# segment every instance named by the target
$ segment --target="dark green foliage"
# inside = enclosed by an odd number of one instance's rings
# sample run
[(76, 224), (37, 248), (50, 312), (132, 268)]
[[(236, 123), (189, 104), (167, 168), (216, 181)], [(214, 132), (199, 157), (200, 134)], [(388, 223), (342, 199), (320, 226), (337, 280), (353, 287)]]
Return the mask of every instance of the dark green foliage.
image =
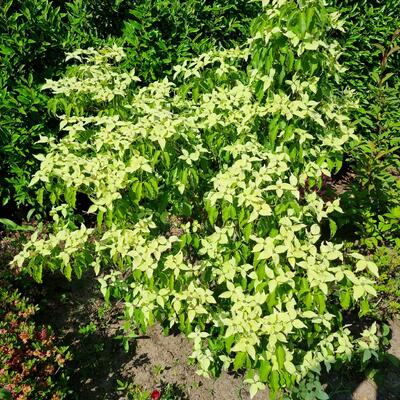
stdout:
[(400, 275), (400, 95), (400, 0), (366, 1), (342, 0), (335, 3), (342, 8), (347, 19), (346, 32), (341, 38), (345, 48), (343, 59), (348, 71), (345, 77), (344, 85), (355, 90), (360, 106), (352, 115), (361, 141), (350, 147), (348, 157), (351, 170), (348, 176), (350, 182), (343, 196), (342, 202), (345, 213), (342, 221), (355, 235), (356, 245), (364, 247), (371, 254), (379, 269), (380, 277), (376, 288), (380, 297), (375, 308), (376, 312), (386, 318), (400, 311), (400, 288), (398, 283)]
[(398, 315), (400, 312), (400, 246), (396, 246), (392, 249), (385, 247), (378, 248), (375, 253), (374, 260), (378, 267), (380, 272), (380, 276), (376, 287), (379, 297), (377, 311), (383, 318), (387, 318), (388, 315)]
[(53, 71), (52, 60), (57, 57), (57, 37), (61, 32), (60, 14), (58, 9), (53, 9), (48, 2), (34, 2), (30, 1), (20, 4), (10, 1), (1, 5), (0, 10), (0, 52), (1, 58), (0, 91), (0, 184), (1, 200), (3, 204), (7, 203), (11, 196), (21, 203), (26, 201), (26, 188), (34, 161), (26, 158), (29, 152), (33, 150), (33, 138), (38, 136), (39, 131), (44, 127), (45, 117), (43, 111), (47, 99), (38, 89), (36, 80), (43, 76), (36, 77), (38, 73), (42, 75), (45, 71), (45, 59), (49, 60), (47, 72), (51, 75)]
[(111, 36), (113, 37), (117, 37), (121, 36), (122, 30), (124, 25), (124, 21), (130, 17), (130, 10), (139, 1), (125, 0), (104, 0), (100, 1), (96, 0), (79, 0), (80, 6), (80, 10), (84, 10), (87, 17), (87, 21), (93, 32), (96, 37), (104, 39)]
[(355, 1), (347, 0), (339, 3), (347, 19), (346, 33), (342, 37), (345, 50), (343, 57), (344, 63), (348, 69), (344, 85), (355, 90), (360, 106), (353, 115), (361, 141), (350, 149), (349, 160), (355, 176), (349, 190), (344, 195), (347, 222), (351, 221), (361, 239), (361, 243), (371, 248), (380, 244), (394, 245), (399, 234), (400, 182), (399, 178), (400, 168), (399, 150), (400, 146), (400, 51), (400, 20), (399, 16), (400, 0), (378, 1)]
[(39, 89), (46, 78), (57, 76), (64, 68), (64, 51), (91, 43), (90, 34), (82, 30), (86, 18), (84, 14), (79, 15), (79, 2), (62, 5), (68, 10), (69, 14), (62, 13), (60, 7), (55, 7), (49, 0), (10, 0), (0, 4), (0, 55), (1, 59), (0, 82), (0, 205), (4, 205), (11, 200), (17, 204), (33, 204), (28, 186), (31, 174), (36, 168), (38, 162), (31, 156), (44, 148), (35, 144), (41, 134), (52, 132), (57, 125), (46, 113), (47, 96)]
[(217, 45), (228, 47), (240, 44), (246, 37), (251, 19), (257, 15), (261, 9), (260, 3), (250, 3), (246, 0), (218, 0), (212, 1), (190, 0), (141, 0), (135, 2), (135, 6), (130, 10), (131, 19), (124, 22), (122, 44), (128, 51), (127, 66), (136, 68), (137, 75), (141, 77), (145, 84), (171, 73), (171, 68), (183, 60), (202, 53)]
[[(332, 0), (347, 21), (345, 27), (346, 31), (342, 36), (342, 42), (345, 48), (342, 60), (350, 71), (344, 77), (347, 84), (365, 95), (369, 91), (368, 84), (371, 83), (371, 72), (379, 68), (381, 57), (381, 49), (376, 44), (382, 45), (386, 48), (390, 45), (391, 39), (396, 29), (400, 29), (400, 0)], [(387, 67), (387, 72), (398, 72), (400, 67), (400, 54), (391, 56), (391, 63)]]
[(400, 140), (400, 84), (399, 75), (386, 70), (385, 66), (386, 60), (391, 61), (388, 55), (396, 47), (395, 39), (390, 47), (382, 49), (382, 60), (379, 68), (371, 71), (371, 81), (365, 94), (360, 99), (360, 107), (356, 115), (356, 119), (361, 140), (351, 150), (351, 159), (355, 176), (352, 188), (345, 198), (352, 211), (357, 228), (362, 238), (362, 243), (371, 248), (380, 244), (394, 245), (398, 241), (400, 216), (400, 160), (399, 156)]

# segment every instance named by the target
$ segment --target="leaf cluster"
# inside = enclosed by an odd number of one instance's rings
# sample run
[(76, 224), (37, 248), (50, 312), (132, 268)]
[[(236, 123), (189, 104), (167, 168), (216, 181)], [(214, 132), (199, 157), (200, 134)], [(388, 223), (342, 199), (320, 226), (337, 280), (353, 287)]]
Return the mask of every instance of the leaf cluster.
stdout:
[(210, 5), (199, 0), (183, 1), (164, 1), (142, 0), (133, 3), (125, 0), (91, 1), (75, 0), (67, 2), (43, 0), (7, 0), (0, 5), (0, 56), (2, 60), (0, 80), (0, 205), (8, 204), (8, 217), (14, 212), (15, 205), (28, 205), (38, 207), (34, 194), (29, 188), (30, 175), (39, 168), (37, 161), (32, 155), (45, 151), (45, 144), (37, 142), (40, 135), (57, 136), (57, 125), (55, 117), (57, 105), (50, 101), (48, 115), (44, 111), (49, 100), (47, 93), (40, 90), (45, 79), (61, 75), (68, 64), (64, 59), (64, 52), (79, 48), (85, 48), (107, 42), (107, 38), (111, 37), (127, 48), (126, 68), (137, 68), (144, 84), (171, 73), (171, 67), (177, 62), (211, 48), (215, 44), (240, 43), (248, 30), (249, 18), (255, 15), (259, 9), (256, 5), (243, 1), (217, 1)]
[(355, 90), (359, 105), (352, 115), (357, 127), (357, 131), (360, 141), (349, 148), (348, 160), (355, 175), (344, 197), (348, 218), (355, 227), (356, 233), (361, 239), (361, 244), (371, 249), (379, 245), (395, 246), (398, 236), (398, 212), (400, 193), (399, 173), (400, 169), (399, 151), (400, 105), (399, 99), (400, 81), (399, 73), (400, 61), (399, 43), (400, 23), (398, 18), (399, 0), (384, 1), (362, 2), (346, 1), (341, 3), (344, 7), (344, 14), (347, 20), (347, 35), (342, 38), (345, 48), (343, 56), (344, 64), (348, 69), (344, 82), (346, 86)]
[(0, 292), (0, 363), (1, 367), (0, 382), (0, 398), (9, 399), (28, 399), (33, 397), (37, 399), (64, 399), (68, 395), (65, 386), (67, 378), (62, 370), (70, 356), (66, 348), (57, 347), (55, 343), (55, 337), (49, 328), (37, 326), (32, 320), (37, 308), (29, 303), (27, 299), (22, 297), (20, 292), (1, 287)]

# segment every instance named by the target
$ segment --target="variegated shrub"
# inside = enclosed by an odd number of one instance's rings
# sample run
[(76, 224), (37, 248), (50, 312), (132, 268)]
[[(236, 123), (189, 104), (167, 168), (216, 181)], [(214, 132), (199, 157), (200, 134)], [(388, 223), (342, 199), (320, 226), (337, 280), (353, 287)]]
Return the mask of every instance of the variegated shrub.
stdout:
[[(119, 71), (118, 62), (125, 54), (119, 48), (79, 50), (67, 56), (81, 61), (61, 80), (48, 82), (45, 87), (58, 95), (67, 112), (60, 118), (64, 137), (58, 141), (42, 137), (50, 146), (48, 154), (40, 156), (41, 168), (33, 178), (32, 184), (40, 184), (39, 197), (49, 196), (54, 205), (52, 230), (35, 233), (14, 261), (15, 266), (27, 268), (40, 282), (43, 268), (62, 271), (70, 280), (72, 271), (79, 277), (85, 268), (93, 267), (98, 275), (102, 293), (107, 301), (117, 298), (125, 301), (125, 330), (144, 329), (159, 320), (166, 329), (177, 327), (193, 341), (193, 359), (198, 363), (200, 375), (218, 374), (221, 369), (245, 370), (251, 396), (268, 385), (273, 396), (286, 394), (295, 398), (327, 398), (319, 381), (320, 372), (340, 360), (348, 360), (357, 352), (366, 360), (377, 353), (376, 325), (354, 338), (343, 321), (342, 310), (352, 308), (375, 294), (373, 279), (378, 273), (375, 265), (359, 254), (345, 254), (340, 244), (331, 243), (321, 229), (326, 226), (335, 227), (331, 214), (342, 211), (338, 200), (327, 201), (308, 188), (320, 184), (324, 176), (341, 167), (342, 144), (355, 137), (347, 115), (352, 105), (351, 93), (336, 93), (335, 86), (343, 70), (339, 62), (340, 47), (330, 36), (332, 29), (343, 29), (338, 14), (327, 9), (322, 0), (263, 0), (264, 12), (253, 24), (252, 37), (239, 48), (216, 50), (177, 66), (173, 82), (166, 79), (138, 88), (134, 71)], [(76, 197), (89, 206), (80, 215), (76, 203)]]

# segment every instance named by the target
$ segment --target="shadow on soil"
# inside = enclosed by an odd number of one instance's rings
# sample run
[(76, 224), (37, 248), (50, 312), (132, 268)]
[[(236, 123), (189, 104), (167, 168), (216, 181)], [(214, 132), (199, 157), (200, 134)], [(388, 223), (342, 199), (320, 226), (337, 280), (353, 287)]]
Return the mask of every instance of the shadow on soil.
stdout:
[[(86, 276), (71, 283), (66, 281), (64, 277), (57, 277), (53, 275), (45, 278), (41, 289), (38, 318), (40, 323), (52, 326), (60, 342), (64, 345), (68, 345), (73, 358), (69, 363), (71, 395), (70, 399), (83, 400), (113, 400), (119, 398), (117, 391), (117, 380), (123, 380), (121, 373), (124, 365), (134, 358), (135, 348), (126, 353), (122, 347), (121, 342), (115, 339), (120, 324), (115, 316), (119, 309), (108, 310), (104, 309), (102, 299), (94, 277), (91, 273)], [(140, 367), (150, 362), (147, 356), (142, 354), (140, 358), (135, 358), (134, 362), (136, 367)]]
[[(89, 273), (79, 281), (67, 282), (64, 277), (47, 276), (35, 300), (41, 308), (37, 318), (39, 323), (52, 326), (61, 344), (69, 346), (73, 359), (69, 363), (70, 387), (72, 391), (69, 400), (126, 400), (126, 391), (118, 392), (118, 380), (127, 385), (129, 393), (141, 393), (141, 388), (151, 392), (154, 388), (160, 390), (165, 398), (173, 400), (250, 400), (247, 388), (243, 387), (242, 378), (226, 374), (215, 380), (200, 377), (195, 373), (196, 368), (186, 364), (192, 349), (192, 344), (181, 335), (164, 336), (159, 325), (149, 328), (148, 336), (140, 336), (133, 342), (129, 353), (124, 352), (121, 342), (114, 338), (118, 334), (120, 323), (117, 316), (121, 314), (121, 305), (115, 304), (110, 311), (103, 308), (103, 301), (94, 275)], [(266, 399), (267, 394), (260, 393), (254, 400)]]
[[(328, 384), (328, 392), (331, 400), (400, 400), (400, 320), (398, 319), (391, 323), (392, 335), (391, 334), (390, 348), (386, 353), (382, 355), (382, 361), (370, 364), (364, 373), (360, 373), (360, 366), (356, 365), (344, 368), (329, 375), (326, 380)], [(368, 380), (366, 376), (372, 377)]]
[[(386, 365), (380, 367), (375, 376), (373, 381), (365, 378), (365, 376), (359, 376), (358, 378), (346, 376), (338, 376), (332, 377), (328, 385), (329, 398), (332, 400), (400, 400), (400, 369), (395, 367), (392, 365)], [(395, 360), (400, 363), (399, 359)]]

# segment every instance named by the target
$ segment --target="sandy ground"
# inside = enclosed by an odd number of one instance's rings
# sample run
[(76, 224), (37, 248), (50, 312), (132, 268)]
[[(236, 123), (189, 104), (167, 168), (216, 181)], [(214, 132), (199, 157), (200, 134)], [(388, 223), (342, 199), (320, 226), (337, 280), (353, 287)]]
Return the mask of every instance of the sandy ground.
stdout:
[[(158, 388), (164, 383), (170, 383), (179, 385), (184, 387), (188, 398), (191, 400), (200, 400), (213, 399), (224, 400), (241, 399), (246, 400), (250, 397), (245, 387), (243, 386), (241, 377), (235, 377), (224, 372), (218, 379), (209, 379), (200, 377), (195, 373), (196, 369), (192, 366), (188, 365), (187, 360), (192, 350), (191, 343), (182, 336), (163, 336), (161, 328), (158, 325), (149, 330), (148, 337), (142, 339), (138, 339), (136, 351), (134, 356), (124, 367), (123, 375), (126, 379), (133, 378), (134, 382), (148, 389), (154, 388)], [(265, 393), (259, 393), (255, 399), (267, 399), (269, 394)]]
[[(113, 314), (106, 312), (101, 319), (97, 314), (103, 303), (91, 280), (85, 280), (69, 284), (61, 279), (53, 282), (51, 286), (44, 285), (47, 289), (42, 295), (46, 302), (41, 304), (42, 313), (39, 314), (42, 322), (51, 324), (65, 343), (69, 345), (75, 356), (73, 363), (74, 372), (70, 380), (75, 393), (74, 398), (81, 400), (114, 399), (120, 400), (126, 397), (117, 394), (117, 379), (126, 382), (131, 382), (147, 390), (162, 389), (167, 384), (172, 384), (183, 399), (194, 400), (250, 400), (247, 388), (243, 383), (243, 377), (224, 373), (217, 379), (208, 379), (197, 375), (195, 366), (188, 364), (188, 358), (192, 350), (192, 344), (182, 335), (163, 336), (161, 327), (157, 325), (149, 329), (146, 335), (134, 340), (128, 353), (124, 352), (119, 341), (114, 339), (120, 324), (116, 317), (118, 310), (113, 310)], [(80, 328), (87, 325), (90, 320), (96, 325), (96, 331), (86, 336), (77, 334)], [(266, 390), (255, 395), (254, 400), (268, 400), (268, 391)]]

